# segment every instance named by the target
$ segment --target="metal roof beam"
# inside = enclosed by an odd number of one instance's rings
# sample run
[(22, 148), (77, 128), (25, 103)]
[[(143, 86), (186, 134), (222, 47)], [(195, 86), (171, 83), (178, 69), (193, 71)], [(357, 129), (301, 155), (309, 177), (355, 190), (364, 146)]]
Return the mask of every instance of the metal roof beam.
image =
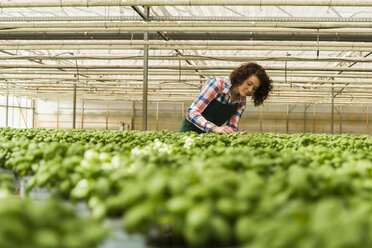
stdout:
[(252, 0), (248, 1), (244, 0), (35, 0), (31, 1), (27, 0), (14, 0), (10, 1), (0, 1), (0, 8), (36, 7), (83, 7), (106, 6), (222, 6), (289, 6), (322, 6), (329, 7), (333, 6), (368, 7), (372, 6), (372, 0), (334, 0), (330, 1), (320, 0), (283, 0), (279, 1), (275, 0)]

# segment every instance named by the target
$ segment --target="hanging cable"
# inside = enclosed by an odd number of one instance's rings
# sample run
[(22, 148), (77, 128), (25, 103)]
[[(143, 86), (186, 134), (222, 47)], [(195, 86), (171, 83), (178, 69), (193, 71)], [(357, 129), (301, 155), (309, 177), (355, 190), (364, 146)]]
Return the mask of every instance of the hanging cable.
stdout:
[[(285, 82), (287, 85), (287, 61), (285, 61)], [(292, 88), (292, 83), (290, 83), (290, 87)]]
[(320, 54), (319, 49), (319, 29), (317, 29), (318, 33), (317, 31), (317, 60), (319, 57), (319, 52)]

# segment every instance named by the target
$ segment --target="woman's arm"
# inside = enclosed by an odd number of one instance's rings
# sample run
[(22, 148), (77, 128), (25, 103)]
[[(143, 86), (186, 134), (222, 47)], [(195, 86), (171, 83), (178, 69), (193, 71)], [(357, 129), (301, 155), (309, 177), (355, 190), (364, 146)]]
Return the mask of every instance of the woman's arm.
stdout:
[(226, 125), (230, 127), (235, 131), (233, 132), (238, 132), (238, 124), (242, 115), (244, 111), (246, 106), (246, 102), (242, 102), (238, 107), (236, 111), (229, 121), (228, 121)]
[(206, 132), (210, 132), (217, 127), (215, 124), (205, 119), (201, 114), (213, 99), (217, 98), (218, 94), (222, 91), (223, 87), (223, 78), (213, 77), (208, 80), (203, 86), (196, 99), (192, 104), (188, 110), (186, 117), (186, 119), (202, 130)]

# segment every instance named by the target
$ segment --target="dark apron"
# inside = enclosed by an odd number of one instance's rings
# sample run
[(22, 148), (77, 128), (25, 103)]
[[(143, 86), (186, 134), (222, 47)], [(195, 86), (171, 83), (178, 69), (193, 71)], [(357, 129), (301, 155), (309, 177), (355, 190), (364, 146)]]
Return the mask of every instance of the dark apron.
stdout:
[[(222, 125), (229, 120), (230, 120), (233, 115), (236, 111), (238, 107), (238, 105), (233, 104), (235, 105), (224, 104), (214, 99), (201, 114), (207, 120), (213, 123), (218, 126)], [(200, 129), (185, 118), (181, 125), (179, 133), (180, 132), (184, 132), (193, 131), (199, 133), (204, 133), (206, 132)]]

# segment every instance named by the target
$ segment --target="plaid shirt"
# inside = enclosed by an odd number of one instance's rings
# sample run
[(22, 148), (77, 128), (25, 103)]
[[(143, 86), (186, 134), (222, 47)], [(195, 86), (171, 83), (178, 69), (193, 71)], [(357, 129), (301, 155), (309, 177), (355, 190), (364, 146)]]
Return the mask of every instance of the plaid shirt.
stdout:
[(192, 104), (188, 110), (186, 117), (186, 119), (195, 125), (202, 130), (206, 132), (211, 132), (216, 125), (213, 123), (205, 119), (201, 114), (206, 108), (212, 100), (216, 99), (223, 104), (236, 105), (238, 106), (236, 111), (226, 125), (234, 129), (235, 132), (238, 132), (238, 123), (246, 106), (246, 98), (239, 96), (239, 100), (232, 102), (230, 93), (231, 87), (231, 83), (229, 78), (221, 77), (213, 77), (208, 80), (203, 86), (196, 99)]

